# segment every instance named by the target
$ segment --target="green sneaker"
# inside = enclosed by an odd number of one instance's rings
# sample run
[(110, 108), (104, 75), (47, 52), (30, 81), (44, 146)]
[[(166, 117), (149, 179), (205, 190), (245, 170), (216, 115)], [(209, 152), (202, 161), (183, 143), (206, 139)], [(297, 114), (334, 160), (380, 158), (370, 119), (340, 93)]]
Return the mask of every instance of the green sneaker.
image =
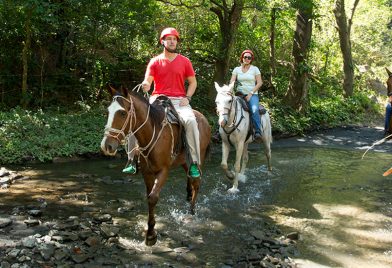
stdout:
[(192, 163), (194, 164), (191, 164), (189, 173), (192, 178), (197, 178), (201, 176), (200, 172), (196, 163)]
[(130, 164), (125, 168), (121, 171), (124, 173), (133, 174), (131, 175), (136, 174), (137, 170), (135, 166), (132, 163)]

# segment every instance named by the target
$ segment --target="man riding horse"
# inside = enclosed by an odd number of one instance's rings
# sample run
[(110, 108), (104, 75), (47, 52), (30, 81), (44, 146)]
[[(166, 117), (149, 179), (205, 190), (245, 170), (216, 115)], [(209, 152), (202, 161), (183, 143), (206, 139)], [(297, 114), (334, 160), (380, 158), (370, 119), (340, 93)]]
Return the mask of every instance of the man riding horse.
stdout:
[[(180, 40), (178, 31), (174, 28), (166, 28), (161, 33), (159, 42), (163, 47), (163, 53), (151, 59), (147, 67), (144, 80), (142, 83), (144, 92), (149, 92), (153, 81), (155, 85), (149, 102), (152, 102), (159, 96), (163, 95), (168, 97), (173, 104), (185, 129), (187, 141), (192, 162), (190, 166), (189, 173), (191, 177), (196, 178), (200, 177), (200, 151), (199, 132), (195, 115), (190, 104), (191, 99), (196, 90), (197, 84), (194, 70), (191, 61), (186, 57), (177, 52), (177, 45)], [(184, 83), (186, 79), (188, 83), (188, 87), (186, 91)]]

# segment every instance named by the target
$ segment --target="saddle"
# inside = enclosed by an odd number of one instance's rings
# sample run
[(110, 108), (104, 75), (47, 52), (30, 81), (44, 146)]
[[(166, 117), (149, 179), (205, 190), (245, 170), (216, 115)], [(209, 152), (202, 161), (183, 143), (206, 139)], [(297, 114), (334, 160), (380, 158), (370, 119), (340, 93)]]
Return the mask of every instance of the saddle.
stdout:
[(176, 142), (176, 145), (174, 149), (174, 154), (176, 155), (181, 152), (182, 148), (186, 148), (186, 149), (188, 153), (188, 148), (186, 139), (186, 135), (185, 130), (182, 125), (178, 114), (170, 99), (166, 96), (162, 95), (157, 97), (155, 101), (151, 104), (154, 106), (159, 109), (160, 108), (162, 108), (165, 112), (166, 118), (169, 123), (179, 125), (179, 140), (180, 141)]
[[(250, 112), (250, 108), (249, 104), (245, 99), (246, 95), (241, 92), (237, 91), (235, 94), (235, 96), (242, 97), (240, 98), (240, 102), (242, 106), (242, 107), (245, 111)], [(266, 113), (267, 111), (263, 105), (259, 104), (259, 111), (260, 115), (262, 115)]]
[[(243, 93), (239, 91), (238, 90), (235, 94), (235, 96), (241, 97), (239, 99), (239, 101), (243, 109), (249, 113), (250, 125), (247, 136), (247, 140), (251, 135), (253, 135), (255, 131), (254, 123), (251, 117), (250, 108), (249, 104), (245, 99), (246, 95)], [(264, 115), (267, 111), (263, 105), (259, 104), (259, 113), (260, 115)]]

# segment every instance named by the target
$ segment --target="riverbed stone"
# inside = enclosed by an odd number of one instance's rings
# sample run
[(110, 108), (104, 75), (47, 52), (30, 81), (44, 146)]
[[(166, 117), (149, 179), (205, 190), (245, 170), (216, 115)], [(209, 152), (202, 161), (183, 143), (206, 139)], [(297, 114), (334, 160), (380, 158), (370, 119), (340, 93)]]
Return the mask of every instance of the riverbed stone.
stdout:
[(37, 242), (36, 238), (32, 236), (28, 236), (30, 237), (26, 237), (21, 240), (21, 242), (23, 246), (28, 248), (32, 248), (36, 246), (36, 242)]
[(31, 227), (36, 226), (40, 224), (39, 220), (35, 219), (28, 219), (23, 222), (27, 225), (25, 226)]
[(54, 255), (55, 248), (53, 244), (46, 243), (42, 243), (37, 246), (43, 259), (47, 261)]
[(119, 229), (119, 228), (113, 226), (107, 225), (102, 225), (101, 228), (101, 232), (104, 237), (107, 238), (113, 237), (118, 235)]
[(288, 234), (287, 233), (286, 237), (292, 240), (298, 240), (299, 238), (299, 233), (297, 232), (292, 232)]
[(7, 218), (0, 218), (0, 228), (4, 228), (12, 224), (13, 221), (11, 219)]
[(17, 258), (17, 257), (21, 251), (20, 249), (12, 249), (7, 255), (12, 258)]
[(6, 261), (2, 261), (1, 264), (0, 262), (1, 268), (10, 268), (11, 266), (11, 264), (10, 263)]
[(41, 216), (42, 215), (42, 211), (38, 209), (31, 209), (33, 210), (28, 210), (27, 212), (30, 216), (37, 217)]
[(71, 259), (76, 263), (78, 264), (83, 263), (89, 259), (89, 255), (88, 255), (84, 253), (80, 253), (78, 254), (73, 254), (71, 255)]

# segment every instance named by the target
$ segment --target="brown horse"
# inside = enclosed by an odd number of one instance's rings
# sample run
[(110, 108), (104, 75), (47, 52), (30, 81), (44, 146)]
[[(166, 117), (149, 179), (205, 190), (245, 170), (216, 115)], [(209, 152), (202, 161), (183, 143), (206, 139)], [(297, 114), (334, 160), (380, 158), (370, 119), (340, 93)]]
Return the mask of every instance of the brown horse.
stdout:
[[(387, 91), (388, 97), (391, 93), (392, 95), (392, 73), (387, 67), (386, 70), (388, 74), (388, 78), (386, 82), (387, 86)], [(392, 134), (392, 116), (389, 123), (388, 133)]]
[[(182, 147), (181, 128), (180, 124), (170, 123), (167, 116), (167, 108), (160, 105), (149, 104), (148, 100), (134, 92), (129, 92), (125, 89), (120, 92), (109, 86), (109, 91), (113, 98), (112, 102), (108, 108), (108, 120), (105, 129), (105, 133), (101, 145), (102, 151), (107, 155), (115, 155), (118, 147), (123, 144), (128, 134), (133, 133), (138, 140), (140, 168), (143, 176), (146, 187), (148, 204), (148, 228), (145, 237), (145, 241), (146, 245), (151, 246), (155, 244), (157, 240), (157, 235), (154, 229), (155, 223), (155, 219), (154, 210), (159, 198), (160, 193), (163, 186), (168, 178), (169, 170), (173, 167), (181, 165), (188, 174), (188, 169), (185, 145)], [(197, 121), (200, 134), (200, 152), (202, 165), (209, 150), (209, 146), (211, 134), (210, 126), (206, 118), (199, 112), (194, 110)], [(195, 179), (187, 175), (187, 200), (190, 201), (190, 211), (194, 215), (195, 204), (200, 185), (200, 178)]]

